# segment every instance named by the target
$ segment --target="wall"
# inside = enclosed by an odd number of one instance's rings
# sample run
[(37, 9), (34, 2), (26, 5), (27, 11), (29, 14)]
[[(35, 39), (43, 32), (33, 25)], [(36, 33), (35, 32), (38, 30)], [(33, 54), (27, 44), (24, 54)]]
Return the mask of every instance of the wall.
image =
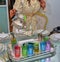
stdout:
[(48, 17), (48, 23), (47, 28), (50, 32), (54, 27), (59, 26), (60, 26), (60, 0), (46, 0), (47, 2), (47, 9), (45, 10), (47, 10), (46, 14)]

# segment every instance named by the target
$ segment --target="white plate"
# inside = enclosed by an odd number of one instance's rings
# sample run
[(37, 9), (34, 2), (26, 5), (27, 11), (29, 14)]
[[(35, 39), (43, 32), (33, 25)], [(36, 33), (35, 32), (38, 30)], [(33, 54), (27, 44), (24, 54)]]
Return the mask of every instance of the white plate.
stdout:
[(0, 38), (3, 38), (8, 37), (8, 34), (2, 33), (0, 33)]
[(51, 33), (47, 30), (44, 30), (42, 33), (43, 36), (49, 35)]
[(6, 62), (1, 56), (0, 58), (0, 62)]
[(60, 33), (54, 33), (56, 34), (52, 34), (50, 37), (50, 39), (55, 40), (60, 40)]
[(1, 54), (4, 50), (4, 44), (0, 43), (0, 52)]

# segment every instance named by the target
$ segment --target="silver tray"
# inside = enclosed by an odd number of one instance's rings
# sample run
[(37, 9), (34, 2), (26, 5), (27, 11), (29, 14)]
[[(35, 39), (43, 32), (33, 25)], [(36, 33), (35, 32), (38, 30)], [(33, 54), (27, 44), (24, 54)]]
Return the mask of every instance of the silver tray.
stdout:
[(56, 53), (55, 47), (53, 47), (55, 46), (51, 47), (51, 51), (46, 51), (42, 53), (40, 53), (36, 55), (28, 56), (25, 58), (21, 57), (23, 58), (19, 58), (17, 59), (12, 56), (10, 52), (10, 49), (8, 47), (8, 52), (10, 60), (13, 62), (31, 62), (39, 60), (50, 57), (53, 57)]
[(16, 60), (18, 59), (15, 59), (11, 56), (9, 56), (12, 62), (14, 61), (15, 62), (30, 62), (42, 59), (54, 56), (56, 52), (54, 51), (50, 52), (47, 52), (41, 53), (37, 55), (34, 55), (30, 57), (23, 58)]

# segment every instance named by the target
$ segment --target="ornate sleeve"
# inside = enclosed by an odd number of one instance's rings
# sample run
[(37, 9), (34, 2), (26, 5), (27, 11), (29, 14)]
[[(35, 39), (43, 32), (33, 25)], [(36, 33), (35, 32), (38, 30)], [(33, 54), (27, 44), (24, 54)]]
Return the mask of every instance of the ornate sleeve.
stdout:
[(15, 0), (15, 3), (13, 7), (15, 9), (18, 11), (20, 11), (22, 5), (21, 4), (21, 0)]

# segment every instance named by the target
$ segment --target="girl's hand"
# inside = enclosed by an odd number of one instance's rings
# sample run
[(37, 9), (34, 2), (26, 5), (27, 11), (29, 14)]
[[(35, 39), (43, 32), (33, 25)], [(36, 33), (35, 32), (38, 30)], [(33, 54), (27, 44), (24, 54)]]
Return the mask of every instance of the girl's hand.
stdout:
[(41, 5), (42, 9), (45, 9), (46, 5), (46, 4), (45, 0), (41, 0), (40, 3), (40, 7)]
[(17, 10), (13, 9), (11, 10), (10, 11), (10, 18), (11, 18), (15, 15), (16, 11)]

